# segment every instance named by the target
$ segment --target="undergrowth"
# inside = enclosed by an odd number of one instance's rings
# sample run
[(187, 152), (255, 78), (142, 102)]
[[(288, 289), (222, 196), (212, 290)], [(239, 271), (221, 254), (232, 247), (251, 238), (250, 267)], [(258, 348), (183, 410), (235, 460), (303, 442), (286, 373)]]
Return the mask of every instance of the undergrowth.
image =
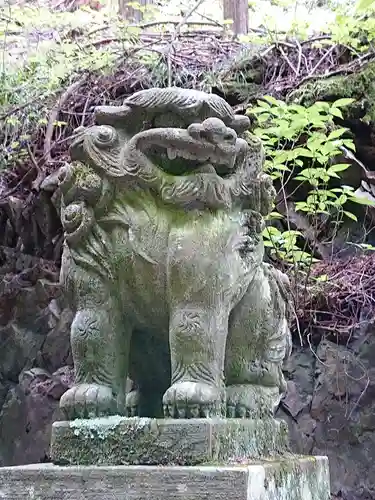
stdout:
[[(343, 146), (355, 152), (355, 146), (348, 129), (335, 126), (334, 117), (343, 118), (342, 110), (352, 103), (353, 99), (340, 99), (333, 102), (317, 102), (307, 107), (295, 103), (287, 104), (270, 96), (264, 96), (262, 100), (258, 100), (258, 106), (249, 109), (249, 114), (255, 116), (258, 124), (253, 133), (262, 140), (266, 153), (265, 169), (278, 185), (278, 204), (284, 206), (284, 215), (278, 211), (272, 212), (268, 218), (269, 223), (264, 231), (265, 245), (270, 248), (271, 255), (293, 266), (297, 270), (308, 267), (316, 260), (313, 255), (315, 242), (311, 241), (312, 253), (307, 252), (297, 245), (298, 236), (303, 237), (302, 232), (291, 229), (288, 217), (288, 198), (292, 197), (290, 186), (296, 192), (303, 187), (307, 190), (306, 198), (294, 202), (294, 210), (305, 214), (314, 233), (318, 234), (324, 216), (324, 225), (331, 225), (337, 230), (347, 218), (357, 221), (357, 216), (346, 207), (351, 203), (370, 205), (369, 201), (355, 195), (353, 187), (337, 183), (332, 185), (332, 181), (340, 178), (340, 173), (348, 169), (352, 164), (341, 162)], [(272, 223), (272, 219), (284, 218), (288, 227), (287, 231), (281, 231)]]

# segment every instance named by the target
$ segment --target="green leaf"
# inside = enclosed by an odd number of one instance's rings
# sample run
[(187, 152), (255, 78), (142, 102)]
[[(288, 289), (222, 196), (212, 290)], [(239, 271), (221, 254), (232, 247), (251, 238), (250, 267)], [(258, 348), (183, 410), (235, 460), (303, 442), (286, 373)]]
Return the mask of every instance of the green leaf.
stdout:
[(290, 167), (289, 169), (286, 165), (282, 164), (274, 164), (273, 167), (275, 170), (284, 171), (290, 171)]
[(267, 122), (270, 118), (271, 115), (269, 113), (265, 112), (262, 113), (257, 115), (257, 119), (258, 123), (263, 123)]
[(267, 219), (284, 219), (284, 216), (281, 214), (277, 212), (272, 212), (266, 217), (264, 218)]
[(352, 151), (356, 151), (356, 147), (353, 141), (349, 139), (344, 139), (346, 140), (343, 140), (342, 144)]
[(344, 128), (338, 128), (340, 129), (333, 130), (329, 135), (327, 139), (327, 140), (331, 140), (336, 139), (342, 136), (348, 129)]
[(364, 197), (359, 197), (352, 195), (350, 197), (350, 201), (362, 205), (371, 206), (375, 206), (375, 202), (372, 201)]
[(273, 151), (274, 161), (282, 164), (292, 159), (293, 159), (292, 151), (284, 150), (285, 151), (277, 150), (274, 153)]
[(266, 135), (266, 131), (262, 128), (261, 128), (258, 127), (253, 130), (253, 134), (256, 135), (256, 136), (266, 140), (269, 138), (267, 134)]
[(343, 119), (343, 115), (340, 109), (336, 108), (332, 108), (331, 107), (330, 112), (332, 115), (337, 117)]
[(327, 175), (330, 177), (336, 178), (340, 178), (340, 176), (336, 173), (330, 169), (327, 170)]
[(356, 216), (352, 213), (347, 211), (343, 211), (344, 214), (351, 219), (357, 222), (358, 220)]
[(348, 198), (346, 194), (341, 194), (337, 201), (338, 204), (343, 205), (347, 202)]
[(271, 106), (270, 105), (270, 104), (262, 100), (257, 100), (257, 103), (259, 107), (269, 110)]
[[(332, 191), (327, 189), (328, 190), (320, 189), (319, 191), (319, 195), (332, 198), (337, 198), (337, 197)], [(310, 191), (309, 195), (311, 193)]]
[(272, 96), (266, 95), (267, 96), (263, 96), (263, 99), (271, 104), (275, 106), (282, 106), (286, 104), (282, 101), (279, 101)]
[(291, 158), (303, 157), (307, 157), (311, 158), (313, 157), (313, 153), (309, 150), (305, 148), (299, 147), (297, 147), (290, 152), (291, 154)]
[(308, 253), (301, 250), (298, 250), (293, 252), (293, 260), (299, 263), (303, 263), (307, 264), (311, 261), (312, 263), (314, 260), (314, 258)]
[(307, 109), (303, 106), (298, 104), (293, 103), (295, 104), (290, 104), (288, 107), (289, 110), (294, 111), (299, 114), (305, 114), (306, 110)]
[(322, 101), (316, 101), (314, 105), (315, 107), (319, 109), (328, 110), (330, 108), (330, 104), (328, 102)]
[(300, 172), (299, 176), (301, 176), (305, 179), (311, 179), (315, 177), (316, 173), (316, 169), (312, 168), (306, 168)]
[[(338, 108), (345, 107), (355, 102), (355, 99), (349, 98), (341, 98), (343, 99), (339, 99), (332, 104), (333, 108)], [(375, 0), (371, 0), (374, 1), (375, 1)], [(332, 108), (331, 109), (332, 111)]]
[(367, 8), (373, 4), (375, 0), (359, 0), (356, 6), (356, 9), (357, 11), (369, 9)]
[(281, 237), (281, 232), (276, 227), (272, 226), (267, 226), (263, 232), (269, 236), (275, 236), (279, 238)]
[(339, 172), (343, 171), (347, 169), (352, 165), (350, 164), (346, 164), (342, 163), (340, 164), (336, 164), (331, 166), (328, 170), (328, 172), (332, 171), (333, 172)]
[(282, 178), (283, 174), (280, 172), (274, 172), (276, 173), (271, 173), (269, 174), (272, 180), (276, 180)]
[(272, 242), (273, 241), (268, 240), (264, 240), (263, 244), (265, 248), (266, 247), (272, 247), (273, 249), (274, 245)]
[(284, 238), (288, 238), (292, 236), (298, 236), (296, 235), (302, 236), (302, 233), (300, 231), (294, 230), (283, 231), (282, 235)]
[(266, 113), (268, 116), (268, 107), (266, 110), (264, 107), (256, 106), (258, 107), (248, 108), (247, 110), (247, 114), (256, 114), (254, 115)]
[(363, 243), (356, 245), (364, 249), (374, 251), (375, 249), (374, 245)]

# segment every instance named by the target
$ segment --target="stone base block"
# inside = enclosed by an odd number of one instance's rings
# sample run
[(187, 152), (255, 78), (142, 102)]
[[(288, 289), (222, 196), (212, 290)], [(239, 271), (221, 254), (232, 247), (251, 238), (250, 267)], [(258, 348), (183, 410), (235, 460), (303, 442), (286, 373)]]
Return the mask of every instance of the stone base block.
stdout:
[(190, 467), (120, 466), (109, 467), (101, 466), (88, 466), (62, 467), (49, 464), (0, 468), (0, 499), (5, 500), (329, 500), (330, 496), (329, 484), (328, 461), (325, 457), (305, 457), (274, 461), (265, 461), (245, 466), (240, 465), (236, 466), (216, 467), (210, 466)]
[(52, 429), (51, 452), (52, 461), (58, 465), (190, 465), (237, 462), (246, 459), (257, 459), (261, 457), (279, 457), (285, 454), (288, 448), (288, 431), (285, 422), (272, 419), (264, 420), (230, 419), (164, 419), (109, 417), (108, 418), (55, 422)]

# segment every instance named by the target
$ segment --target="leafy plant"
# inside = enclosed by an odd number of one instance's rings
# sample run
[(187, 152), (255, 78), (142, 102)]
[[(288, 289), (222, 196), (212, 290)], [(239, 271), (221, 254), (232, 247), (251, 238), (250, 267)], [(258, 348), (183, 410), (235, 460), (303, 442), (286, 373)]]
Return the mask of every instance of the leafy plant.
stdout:
[(357, 10), (363, 10), (367, 9), (375, 3), (375, 0), (359, 0), (357, 4)]
[[(348, 136), (346, 128), (335, 126), (334, 118), (343, 118), (342, 109), (351, 104), (354, 99), (339, 99), (332, 103), (324, 102), (317, 102), (308, 107), (293, 103), (289, 104), (266, 95), (262, 100), (258, 100), (257, 106), (248, 111), (257, 118), (258, 126), (253, 133), (262, 140), (266, 155), (265, 168), (272, 178), (280, 183), (280, 193), (286, 202), (286, 184), (292, 181), (297, 184), (296, 190), (303, 186), (308, 188), (307, 198), (295, 203), (295, 211), (304, 212), (313, 227), (317, 228), (322, 216), (340, 225), (346, 217), (357, 221), (356, 215), (348, 209), (349, 202), (364, 204), (370, 203), (356, 196), (352, 187), (339, 184), (332, 186), (332, 180), (339, 179), (341, 175), (351, 164), (338, 161), (344, 147), (354, 151), (355, 147), (352, 139)], [(302, 233), (291, 229), (287, 220), (288, 231), (281, 231), (273, 224), (269, 224), (264, 231), (265, 245), (270, 247), (271, 254), (286, 262), (301, 266), (310, 265), (313, 259), (312, 255), (298, 245), (298, 239), (303, 237)], [(280, 219), (284, 216), (276, 211), (269, 216), (269, 222), (276, 218)]]

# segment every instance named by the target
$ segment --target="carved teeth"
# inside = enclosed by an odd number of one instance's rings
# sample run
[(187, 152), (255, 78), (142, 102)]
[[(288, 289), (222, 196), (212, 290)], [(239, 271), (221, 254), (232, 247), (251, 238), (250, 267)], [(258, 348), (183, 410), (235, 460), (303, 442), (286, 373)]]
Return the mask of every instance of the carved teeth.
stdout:
[(236, 157), (234, 157), (230, 160), (229, 164), (229, 168), (233, 170), (235, 166)]
[[(209, 154), (199, 154), (186, 150), (177, 150), (173, 148), (167, 148), (167, 156), (169, 160), (174, 160), (178, 157), (188, 160), (203, 162), (209, 162), (214, 164), (223, 162), (223, 158), (219, 155), (215, 153)], [(225, 163), (230, 163), (229, 167), (232, 168), (235, 162), (235, 156)]]
[(171, 160), (174, 160), (177, 156), (177, 151), (170, 148), (168, 148), (167, 151), (168, 158)]

